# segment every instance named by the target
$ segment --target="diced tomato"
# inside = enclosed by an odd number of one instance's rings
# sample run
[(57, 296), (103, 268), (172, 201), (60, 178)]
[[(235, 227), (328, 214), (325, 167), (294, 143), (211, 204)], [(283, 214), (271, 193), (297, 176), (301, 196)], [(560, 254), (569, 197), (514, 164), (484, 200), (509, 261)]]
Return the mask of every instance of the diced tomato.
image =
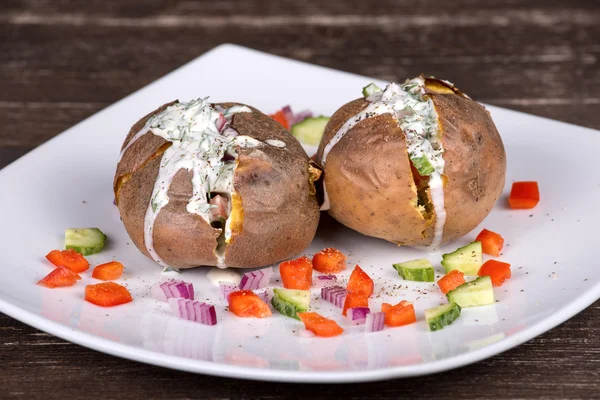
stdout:
[(81, 278), (78, 274), (67, 268), (62, 266), (59, 266), (56, 268), (45, 277), (36, 284), (50, 288), (73, 286)]
[(50, 262), (56, 266), (63, 266), (77, 273), (84, 272), (89, 268), (89, 264), (87, 260), (79, 253), (71, 249), (61, 251), (57, 250), (54, 250), (47, 254), (46, 257)]
[(278, 122), (287, 130), (289, 130), (290, 126), (290, 124), (285, 115), (282, 109), (274, 114), (270, 115), (271, 118)]
[(446, 294), (452, 290), (456, 289), (459, 286), (465, 283), (464, 273), (458, 270), (452, 270), (447, 274), (442, 277), (437, 283), (443, 293)]
[(124, 304), (133, 301), (132, 297), (128, 289), (123, 286), (113, 282), (104, 282), (99, 284), (87, 285), (85, 289), (85, 300), (98, 306), (109, 307)]
[(354, 292), (349, 292), (346, 296), (343, 309), (342, 315), (347, 316), (347, 310), (351, 308), (360, 307), (368, 307), (369, 296), (360, 293)]
[(297, 259), (288, 261), (281, 263), (279, 268), (282, 280), (283, 286), (288, 289), (309, 290), (312, 283), (312, 275), (313, 267), (312, 262), (308, 257), (304, 256)]
[(510, 264), (502, 262), (495, 260), (488, 260), (481, 266), (478, 272), (478, 276), (490, 276), (493, 286), (501, 286), (505, 280), (511, 278), (511, 273)]
[(490, 231), (484, 228), (479, 234), (475, 240), (481, 242), (482, 246), (482, 252), (488, 254), (498, 258), (503, 247), (504, 241), (503, 237), (497, 233)]
[(232, 292), (228, 297), (229, 311), (240, 317), (249, 317), (264, 318), (272, 315), (272, 313), (267, 303), (266, 303), (251, 290), (244, 290), (240, 291)]
[(330, 337), (337, 336), (343, 333), (343, 329), (334, 321), (326, 318), (317, 313), (313, 312), (300, 312), (296, 314), (304, 324), (306, 329), (314, 333), (315, 335), (323, 337)]
[(347, 291), (363, 294), (367, 296), (372, 296), (374, 289), (374, 285), (373, 280), (359, 267), (361, 266), (356, 265), (349, 279), (347, 286)]
[(394, 327), (406, 325), (416, 322), (416, 316), (413, 304), (406, 301), (402, 301), (396, 305), (392, 305), (387, 303), (383, 303), (382, 306), (381, 311), (385, 313), (385, 324), (391, 327)]
[(319, 272), (324, 273), (333, 274), (338, 273), (346, 269), (346, 259), (345, 255), (338, 250), (333, 248), (327, 248), (320, 251), (313, 256), (313, 268)]
[(124, 266), (119, 262), (114, 261), (103, 264), (101, 264), (95, 267), (92, 273), (92, 277), (97, 279), (106, 281), (115, 280), (119, 278), (123, 274)]
[(514, 182), (508, 199), (510, 207), (514, 209), (530, 209), (536, 206), (540, 199), (538, 183), (534, 181), (527, 182)]

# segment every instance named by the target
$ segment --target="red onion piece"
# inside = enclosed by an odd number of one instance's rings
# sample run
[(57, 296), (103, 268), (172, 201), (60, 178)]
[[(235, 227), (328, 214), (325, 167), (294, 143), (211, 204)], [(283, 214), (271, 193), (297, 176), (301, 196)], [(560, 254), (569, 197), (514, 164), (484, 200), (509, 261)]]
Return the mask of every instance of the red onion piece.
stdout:
[(222, 113), (220, 113), (215, 123), (218, 131), (221, 132), (227, 121), (225, 117)]
[(381, 312), (377, 312), (373, 313), (369, 313), (366, 317), (365, 326), (365, 332), (375, 332), (383, 330), (384, 326), (385, 313)]
[(165, 302), (171, 298), (183, 298), (185, 299), (194, 300), (194, 291), (193, 284), (179, 280), (172, 279), (164, 282), (159, 282), (153, 285), (151, 291), (155, 299), (161, 301)]
[(221, 298), (224, 302), (228, 303), (228, 298), (230, 293), (240, 290), (238, 286), (232, 284), (220, 283), (219, 286), (220, 288)]
[(314, 277), (313, 283), (315, 287), (320, 288), (321, 288), (334, 285), (337, 283), (337, 277), (334, 275), (319, 275)]
[(182, 319), (183, 319), (207, 325), (216, 325), (217, 323), (216, 312), (214, 306), (203, 302), (184, 299), (182, 298), (171, 298), (167, 300), (173, 314)]
[(268, 267), (254, 271), (248, 272), (243, 275), (239, 285), (239, 290), (254, 290), (263, 288), (268, 285), (273, 274), (273, 267)]
[(281, 110), (284, 115), (290, 126), (294, 123), (295, 117), (293, 112), (290, 106), (289, 105), (285, 105)]
[(264, 302), (269, 303), (273, 296), (273, 294), (272, 290), (268, 289), (260, 291), (254, 291), (254, 293), (264, 301)]
[(348, 291), (344, 288), (340, 286), (332, 286), (328, 287), (321, 288), (321, 298), (329, 302), (335, 306), (339, 308), (343, 308), (344, 302)]
[(370, 309), (367, 307), (358, 307), (354, 308), (351, 308), (347, 310), (347, 316), (348, 318), (353, 324), (358, 325), (365, 324), (367, 316), (370, 314)]
[(311, 111), (305, 110), (294, 115), (294, 117), (290, 125), (296, 124), (303, 121), (307, 118), (313, 117), (313, 113)]

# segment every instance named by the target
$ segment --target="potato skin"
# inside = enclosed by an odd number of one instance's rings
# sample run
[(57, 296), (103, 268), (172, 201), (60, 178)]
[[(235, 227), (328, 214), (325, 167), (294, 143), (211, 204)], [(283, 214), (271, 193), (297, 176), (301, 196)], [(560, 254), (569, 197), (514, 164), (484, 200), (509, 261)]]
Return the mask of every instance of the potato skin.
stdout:
[[(238, 164), (234, 174), (234, 190), (241, 198), (244, 216), (240, 233), (233, 230), (231, 242), (226, 246), (225, 261), (229, 267), (248, 268), (271, 264), (290, 257), (305, 249), (314, 237), (319, 219), (319, 207), (316, 197), (310, 193), (308, 158), (298, 141), (268, 116), (251, 107), (253, 112), (236, 114), (232, 121), (232, 127), (242, 135), (250, 136), (263, 142), (268, 139), (284, 141), (286, 148), (279, 148), (265, 143), (254, 148), (238, 148)], [(180, 268), (190, 268), (203, 265), (217, 266), (217, 259), (214, 253), (219, 230), (213, 228), (198, 215), (189, 213), (186, 209), (187, 202), (192, 195), (191, 172), (183, 170), (177, 173), (168, 194), (170, 201), (160, 212), (154, 226), (154, 248), (167, 264)], [(144, 243), (144, 218), (158, 172), (161, 156), (156, 154), (167, 141), (150, 133), (141, 138), (129, 148), (118, 165), (115, 177), (115, 195), (122, 220), (131, 239), (142, 253), (149, 256)], [(168, 103), (144, 117), (133, 126), (122, 147), (143, 127), (148, 119), (173, 103)], [(225, 108), (239, 103), (216, 104)], [(122, 185), (123, 177), (128, 177)]]
[[(433, 239), (436, 215), (426, 219), (415, 207), (417, 200), (417, 191), (406, 148), (406, 137), (390, 114), (363, 120), (352, 128), (336, 145), (328, 155), (324, 169), (324, 181), (330, 203), (329, 213), (341, 223), (363, 234), (380, 238), (402, 245), (430, 245)], [(488, 214), (504, 188), (506, 165), (505, 152), (499, 133), (485, 108), (445, 83), (434, 79), (426, 79), (427, 92), (433, 101), (442, 130), (442, 138), (446, 163), (444, 174), (444, 192), (447, 217), (444, 228), (442, 242), (447, 242), (462, 236), (476, 227)], [(317, 155), (317, 162), (321, 165), (324, 147), (347, 120), (361, 111), (369, 104), (362, 98), (343, 105), (332, 117), (325, 130)]]

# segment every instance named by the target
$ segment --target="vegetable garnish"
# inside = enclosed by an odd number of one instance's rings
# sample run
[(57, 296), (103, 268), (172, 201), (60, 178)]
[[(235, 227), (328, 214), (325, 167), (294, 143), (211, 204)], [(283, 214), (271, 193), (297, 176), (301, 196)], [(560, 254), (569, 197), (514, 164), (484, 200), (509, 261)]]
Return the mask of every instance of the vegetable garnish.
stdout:
[(326, 337), (331, 337), (340, 335), (344, 331), (335, 321), (326, 318), (314, 312), (301, 312), (297, 314), (300, 319), (304, 324), (306, 329), (312, 332), (317, 336)]
[(504, 241), (503, 237), (497, 233), (490, 231), (486, 229), (483, 229), (476, 238), (476, 242), (477, 241), (481, 242), (482, 248), (483, 253), (498, 257), (503, 247)]
[(314, 255), (312, 261), (314, 269), (319, 272), (327, 274), (334, 274), (343, 271), (346, 267), (346, 259), (345, 255), (338, 250), (334, 248), (327, 248), (320, 251)]
[(381, 309), (384, 314), (385, 312), (385, 324), (391, 327), (394, 327), (406, 325), (416, 322), (416, 316), (413, 304), (406, 301), (401, 301), (399, 304), (393, 305), (387, 303), (383, 303)]
[(458, 270), (452, 270), (447, 274), (440, 279), (437, 283), (443, 293), (446, 294), (450, 291), (455, 289), (466, 282), (464, 277), (464, 273)]
[(451, 291), (446, 295), (449, 302), (453, 302), (457, 304), (462, 308), (488, 305), (494, 303), (495, 297), (492, 282), (490, 276), (481, 276), (473, 281), (462, 284), (457, 288)]
[(528, 181), (526, 182), (514, 182), (508, 200), (510, 207), (514, 209), (530, 209), (535, 207), (538, 203), (540, 199), (538, 184), (536, 181)]
[(445, 267), (447, 273), (453, 270), (458, 270), (462, 272), (466, 275), (476, 276), (479, 269), (483, 263), (482, 248), (481, 242), (475, 241), (467, 245), (459, 248), (451, 253), (441, 255), (443, 259), (441, 263), (443, 267)]
[(321, 289), (321, 298), (339, 308), (343, 308), (344, 306), (345, 300), (348, 293), (347, 289), (340, 286), (328, 286), (330, 287), (325, 287)]
[(57, 250), (54, 250), (47, 254), (46, 257), (50, 262), (56, 266), (63, 266), (77, 273), (85, 271), (89, 268), (89, 262), (79, 253), (74, 250), (70, 249), (61, 251)]
[(294, 113), (289, 105), (286, 105), (280, 110), (273, 114), (268, 115), (282, 125), (285, 129), (289, 130), (292, 126), (292, 125), (297, 124), (314, 115), (311, 111), (306, 110), (296, 113)]
[(360, 266), (356, 265), (349, 279), (347, 286), (348, 291), (357, 293), (362, 294), (368, 296), (372, 295), (374, 290), (374, 284), (372, 279), (362, 270)]
[(70, 228), (65, 230), (65, 249), (72, 249), (80, 253), (85, 256), (100, 252), (104, 247), (106, 240), (106, 236), (99, 228)]
[(119, 262), (113, 261), (107, 263), (101, 264), (95, 267), (92, 273), (92, 277), (96, 279), (107, 281), (119, 279), (123, 272), (124, 266)]
[(230, 311), (237, 316), (242, 317), (251, 317), (262, 318), (271, 316), (272, 313), (267, 303), (260, 298), (257, 294), (249, 290), (231, 292), (228, 297), (229, 311)]
[(451, 324), (460, 316), (461, 312), (461, 308), (458, 304), (451, 302), (451, 303), (431, 308), (424, 311), (426, 321), (428, 325), (430, 331), (434, 331), (439, 330)]
[(217, 323), (216, 311), (214, 306), (203, 302), (179, 298), (170, 298), (168, 301), (170, 307), (173, 314), (182, 319), (200, 323), (207, 325), (216, 325)]
[(158, 282), (152, 286), (151, 290), (154, 298), (160, 301), (167, 302), (171, 298), (182, 298), (190, 300), (194, 300), (194, 288), (192, 283), (185, 282), (181, 280), (172, 279), (165, 282)]
[(310, 259), (307, 256), (303, 256), (297, 259), (284, 262), (280, 264), (280, 272), (283, 286), (288, 289), (306, 290), (310, 289), (312, 282), (312, 275), (313, 265)]
[(505, 280), (511, 278), (511, 273), (510, 264), (502, 262), (495, 260), (488, 260), (483, 264), (478, 272), (478, 276), (488, 276), (491, 278), (493, 286), (501, 286)]
[(435, 271), (431, 263), (427, 259), (423, 258), (424, 259), (419, 259), (393, 264), (393, 266), (401, 277), (406, 280), (425, 282), (434, 282), (434, 277)]
[(380, 331), (384, 329), (385, 314), (382, 312), (373, 312), (375, 313), (370, 313), (366, 316), (365, 327), (365, 331), (367, 333)]
[(52, 271), (45, 277), (37, 283), (38, 285), (50, 288), (62, 287), (73, 286), (81, 278), (78, 274), (67, 268), (62, 266), (58, 266), (57, 268)]
[(268, 285), (273, 274), (272, 266), (254, 271), (248, 272), (243, 275), (239, 285), (239, 289), (244, 290), (253, 290), (263, 288)]
[(334, 275), (331, 274), (327, 275), (318, 275), (314, 277), (313, 284), (316, 288), (321, 288), (334, 285), (337, 283), (337, 277)]
[(362, 307), (369, 307), (368, 301), (369, 297), (368, 295), (356, 292), (349, 292), (346, 296), (343, 306), (342, 316), (347, 316), (347, 310), (351, 308)]
[(94, 304), (105, 307), (109, 307), (127, 303), (133, 301), (130, 292), (123, 286), (113, 282), (106, 282), (92, 285), (87, 285), (85, 289), (85, 300)]
[(271, 301), (274, 308), (282, 314), (292, 318), (299, 319), (297, 315), (298, 312), (304, 312), (308, 311), (310, 300), (310, 291), (306, 290), (285, 289), (275, 288), (274, 291), (274, 296)]
[(274, 114), (269, 115), (270, 117), (279, 123), (288, 131), (290, 127), (290, 123), (286, 117), (286, 116), (283, 111), (284, 110), (280, 110)]
[(369, 313), (370, 313), (370, 309), (366, 307), (354, 307), (356, 308), (351, 308), (347, 310), (347, 316), (350, 321), (351, 322), (356, 325), (366, 324), (365, 323), (366, 319)]

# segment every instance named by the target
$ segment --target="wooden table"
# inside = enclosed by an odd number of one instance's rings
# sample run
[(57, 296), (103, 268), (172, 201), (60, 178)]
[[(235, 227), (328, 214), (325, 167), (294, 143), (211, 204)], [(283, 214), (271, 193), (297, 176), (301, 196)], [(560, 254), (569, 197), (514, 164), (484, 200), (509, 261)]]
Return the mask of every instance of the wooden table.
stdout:
[[(236, 2), (229, 0), (203, 2), (158, 0), (131, 1), (1, 0), (0, 13), (0, 168), (72, 125), (219, 44), (230, 42), (325, 66), (390, 80), (415, 76), (421, 72), (449, 79), (479, 101), (600, 129), (600, 4), (596, 1), (513, 0), (395, 1), (285, 0)], [(600, 301), (548, 333), (517, 348), (471, 366), (432, 376), (375, 383), (337, 386), (270, 384), (194, 375), (131, 362), (78, 347), (0, 314), (0, 398), (22, 397), (57, 398), (103, 397), (108, 398), (188, 397), (209, 398), (280, 398), (290, 396), (341, 398), (379, 397), (386, 398), (499, 398), (591, 398), (600, 396)]]

